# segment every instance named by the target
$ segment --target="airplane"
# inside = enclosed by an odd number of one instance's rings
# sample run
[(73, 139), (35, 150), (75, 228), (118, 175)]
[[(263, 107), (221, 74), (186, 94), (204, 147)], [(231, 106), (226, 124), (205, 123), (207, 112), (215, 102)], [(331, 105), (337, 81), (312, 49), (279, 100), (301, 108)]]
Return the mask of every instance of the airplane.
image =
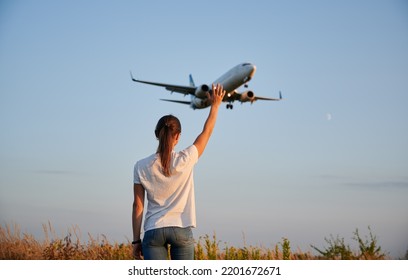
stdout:
[[(248, 87), (247, 83), (251, 80), (256, 70), (256, 66), (250, 63), (242, 63), (235, 66), (212, 83), (215, 84), (221, 84), (226, 92), (223, 102), (227, 102), (226, 108), (233, 110), (233, 101), (240, 101), (241, 103), (248, 102), (252, 103), (258, 100), (263, 100), (278, 101), (282, 100), (282, 95), (279, 91), (279, 98), (270, 98), (255, 96), (254, 91), (248, 90), (240, 93), (236, 90), (242, 85), (246, 88)], [(175, 85), (171, 84), (160, 83), (138, 80), (133, 77), (132, 72), (130, 72), (132, 81), (140, 83), (163, 87), (168, 91), (181, 93), (185, 95), (191, 95), (191, 101), (164, 99), (160, 100), (165, 101), (179, 103), (189, 105), (193, 109), (202, 109), (210, 106), (211, 104), (207, 97), (207, 93), (211, 93), (211, 88), (208, 84), (203, 84), (197, 87), (194, 82), (191, 73), (189, 77), (190, 86)]]

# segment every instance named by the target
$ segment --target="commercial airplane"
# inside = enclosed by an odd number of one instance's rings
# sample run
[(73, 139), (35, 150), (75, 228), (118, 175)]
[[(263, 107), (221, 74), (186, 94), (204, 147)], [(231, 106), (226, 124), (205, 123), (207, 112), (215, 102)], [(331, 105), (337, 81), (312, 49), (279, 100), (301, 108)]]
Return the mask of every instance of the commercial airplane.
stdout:
[[(282, 100), (282, 96), (279, 91), (279, 98), (270, 98), (255, 96), (254, 91), (248, 90), (240, 93), (236, 90), (243, 85), (247, 88), (247, 84), (252, 78), (256, 70), (256, 66), (250, 63), (243, 63), (234, 67), (213, 82), (213, 84), (221, 84), (226, 92), (223, 102), (227, 102), (226, 109), (233, 109), (232, 103), (235, 101), (246, 102), (250, 102), (252, 103), (257, 100), (265, 100), (278, 101)], [(202, 109), (210, 106), (210, 101), (208, 100), (207, 93), (211, 93), (211, 85), (203, 84), (197, 87), (194, 82), (191, 73), (190, 76), (190, 86), (185, 86), (168, 84), (145, 81), (135, 79), (131, 72), (131, 79), (135, 82), (143, 83), (163, 87), (167, 90), (184, 94), (184, 95), (191, 94), (191, 101), (160, 99), (166, 101), (190, 105), (194, 109)]]

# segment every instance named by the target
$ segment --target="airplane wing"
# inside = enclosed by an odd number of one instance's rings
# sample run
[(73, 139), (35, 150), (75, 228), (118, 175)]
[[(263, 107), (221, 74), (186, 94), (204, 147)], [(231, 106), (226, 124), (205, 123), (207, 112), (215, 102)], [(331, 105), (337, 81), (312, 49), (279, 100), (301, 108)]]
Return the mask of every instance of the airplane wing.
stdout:
[(139, 80), (135, 79), (131, 72), (131, 77), (134, 82), (144, 83), (147, 84), (163, 87), (167, 90), (171, 91), (172, 92), (176, 92), (184, 94), (190, 94), (194, 95), (196, 90), (196, 87), (188, 86), (177, 85), (161, 83), (152, 82)]
[[(243, 93), (238, 93), (236, 90), (231, 96), (224, 98), (224, 101), (232, 102), (235, 101), (247, 102), (248, 101), (253, 102), (258, 100), (275, 101), (281, 101), (282, 99), (282, 95), (280, 91), (279, 93), (279, 98), (270, 98), (257, 96), (252, 93), (252, 91), (250, 94), (250, 91)], [(249, 97), (248, 99), (246, 98), (242, 99), (242, 97), (244, 94), (248, 96)]]
[(254, 100), (256, 101), (257, 100), (264, 100), (275, 101), (279, 101), (283, 98), (279, 97), (281, 98), (268, 98), (255, 96)]

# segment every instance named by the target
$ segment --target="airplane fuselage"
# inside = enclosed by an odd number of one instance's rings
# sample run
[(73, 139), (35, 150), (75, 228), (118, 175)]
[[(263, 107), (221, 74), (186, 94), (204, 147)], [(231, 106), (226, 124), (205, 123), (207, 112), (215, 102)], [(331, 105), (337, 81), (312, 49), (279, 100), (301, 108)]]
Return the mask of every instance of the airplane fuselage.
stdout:
[(230, 93), (234, 91), (241, 86), (251, 80), (256, 70), (256, 66), (252, 64), (248, 63), (244, 63), (236, 66), (231, 69), (224, 74), (219, 78), (215, 80), (213, 84), (221, 84), (226, 92)]
[[(214, 84), (218, 84), (222, 85), (227, 94), (226, 95), (227, 97), (231, 96), (235, 93), (236, 89), (248, 82), (249, 82), (255, 73), (256, 69), (256, 66), (250, 63), (244, 63), (236, 66), (231, 69), (224, 74), (212, 83)], [(200, 98), (192, 95), (191, 106), (194, 109), (202, 109), (207, 107), (211, 105), (207, 98)]]

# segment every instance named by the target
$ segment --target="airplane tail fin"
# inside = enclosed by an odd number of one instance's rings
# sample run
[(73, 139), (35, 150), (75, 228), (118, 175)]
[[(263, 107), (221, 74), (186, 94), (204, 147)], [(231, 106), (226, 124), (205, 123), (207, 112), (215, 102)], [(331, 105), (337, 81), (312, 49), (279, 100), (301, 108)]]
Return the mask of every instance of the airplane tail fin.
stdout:
[(189, 78), (189, 82), (191, 87), (195, 87), (195, 84), (192, 76), (190, 73)]
[(282, 99), (282, 95), (280, 90), (279, 93), (279, 99)]

